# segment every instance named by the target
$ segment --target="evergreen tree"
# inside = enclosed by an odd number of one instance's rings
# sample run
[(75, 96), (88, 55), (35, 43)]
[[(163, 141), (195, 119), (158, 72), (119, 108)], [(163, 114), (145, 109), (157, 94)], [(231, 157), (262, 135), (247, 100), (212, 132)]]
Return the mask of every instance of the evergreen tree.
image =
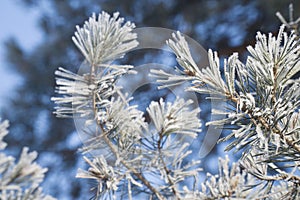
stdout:
[[(132, 32), (136, 26), (130, 22), (123, 23), (124, 19), (119, 17), (119, 13), (115, 13), (111, 16), (104, 12), (89, 18), (82, 27), (77, 27), (73, 41), (85, 58), (88, 70), (82, 74), (75, 74), (63, 68), (59, 68), (56, 72), (57, 92), (59, 96), (51, 98), (58, 105), (55, 112), (58, 117), (70, 117), (83, 119), (83, 123), (79, 129), (89, 136), (82, 150), (84, 154), (89, 153), (89, 157), (83, 157), (90, 166), (87, 171), (79, 170), (77, 177), (97, 180), (94, 199), (131, 199), (135, 198), (160, 199), (294, 199), (300, 198), (299, 185), (299, 169), (298, 160), (300, 152), (299, 116), (300, 96), (299, 78), (294, 77), (300, 70), (299, 28), (300, 18), (294, 20), (292, 15), (294, 7), (290, 6), (290, 22), (286, 21), (281, 14), (277, 14), (284, 24), (280, 27), (277, 35), (257, 33), (255, 45), (246, 47), (249, 53), (245, 62), (240, 61), (236, 52), (224, 61), (224, 68), (220, 69), (220, 60), (216, 52), (208, 51), (209, 66), (201, 69), (194, 60), (185, 37), (179, 32), (173, 33), (167, 44), (173, 51), (180, 66), (176, 67), (176, 75), (157, 68), (150, 71), (152, 76), (156, 77), (162, 88), (177, 85), (187, 81), (192, 82), (185, 90), (199, 93), (210, 94), (210, 99), (219, 99), (226, 104), (225, 109), (212, 109), (213, 113), (223, 114), (225, 118), (211, 121), (206, 124), (211, 124), (229, 129), (230, 133), (218, 141), (223, 142), (231, 139), (224, 151), (235, 149), (243, 152), (238, 161), (230, 166), (228, 157), (219, 159), (219, 171), (217, 175), (206, 174), (206, 180), (199, 185), (199, 158), (191, 160), (187, 157), (193, 152), (191, 139), (201, 132), (201, 123), (198, 117), (199, 108), (191, 109), (190, 104), (194, 101), (182, 99), (177, 96), (173, 102), (167, 102), (163, 99), (152, 101), (146, 110), (151, 121), (146, 122), (142, 112), (135, 106), (130, 104), (131, 99), (116, 82), (122, 75), (133, 72), (135, 66), (109, 63), (122, 57), (138, 45), (137, 34)], [(285, 32), (285, 24), (291, 33)]]
[[(143, 2), (130, 0), (122, 1), (98, 1), (94, 0), (84, 1), (75, 0), (65, 1), (47, 1), (25, 0), (20, 2), (27, 6), (34, 7), (41, 10), (42, 15), (39, 21), (40, 27), (44, 35), (42, 42), (29, 52), (22, 49), (18, 43), (13, 40), (7, 41), (7, 59), (12, 69), (21, 74), (24, 81), (22, 86), (17, 89), (17, 95), (12, 98), (7, 110), (2, 113), (2, 118), (10, 119), (12, 126), (11, 134), (7, 136), (10, 150), (24, 146), (28, 146), (41, 153), (40, 157), (45, 158), (50, 157), (57, 158), (45, 163), (49, 169), (49, 178), (45, 180), (52, 195), (61, 199), (64, 193), (72, 199), (79, 198), (83, 186), (77, 181), (71, 178), (75, 175), (74, 166), (78, 165), (77, 149), (79, 144), (71, 147), (67, 145), (71, 134), (75, 129), (71, 120), (56, 119), (52, 114), (54, 105), (49, 98), (54, 95), (54, 71), (62, 65), (73, 71), (83, 58), (71, 43), (71, 38), (73, 34), (75, 25), (80, 24), (93, 12), (98, 13), (102, 10), (109, 12), (119, 11), (129, 20), (135, 21), (138, 27), (151, 26), (156, 26), (179, 30), (196, 39), (207, 48), (220, 49), (220, 55), (228, 55), (233, 51), (239, 51), (241, 55), (248, 43), (254, 43), (253, 36), (259, 30), (275, 32), (279, 24), (274, 16), (275, 12), (288, 6), (280, 1), (272, 1), (272, 3), (265, 3), (265, 1), (188, 1), (147, 1)], [(61, 189), (61, 186), (52, 181), (60, 176), (72, 186)], [(140, 57), (128, 57), (126, 62), (131, 63), (144, 59)], [(37, 125), (42, 123), (42, 130), (38, 129)], [(51, 176), (52, 172), (61, 174)], [(297, 2), (294, 8), (299, 8)]]

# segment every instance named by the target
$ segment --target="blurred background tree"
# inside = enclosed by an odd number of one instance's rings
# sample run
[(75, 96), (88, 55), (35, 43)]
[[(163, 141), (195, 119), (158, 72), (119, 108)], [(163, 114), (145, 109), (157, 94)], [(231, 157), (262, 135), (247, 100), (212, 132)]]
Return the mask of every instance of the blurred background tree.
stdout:
[[(190, 0), (186, 1), (174, 0), (145, 0), (141, 1), (135, 0), (67, 0), (63, 1), (59, 0), (15, 0), (26, 7), (40, 10), (39, 28), (43, 35), (43, 40), (32, 50), (28, 51), (24, 49), (13, 39), (6, 41), (6, 56), (10, 66), (23, 78), (23, 84), (17, 88), (16, 94), (11, 98), (1, 114), (2, 118), (10, 120), (11, 124), (10, 135), (6, 138), (11, 152), (15, 152), (21, 146), (27, 146), (39, 152), (39, 160), (42, 165), (50, 169), (44, 183), (44, 191), (60, 199), (88, 199), (92, 194), (88, 191), (89, 185), (83, 180), (75, 179), (77, 168), (83, 164), (81, 157), (77, 150), (81, 146), (72, 120), (58, 119), (52, 114), (54, 105), (49, 98), (54, 95), (54, 71), (61, 66), (68, 67), (76, 72), (83, 58), (71, 40), (77, 24), (81, 25), (93, 12), (99, 13), (102, 9), (110, 13), (119, 11), (122, 17), (135, 23), (137, 27), (162, 27), (175, 30), (179, 30), (197, 41), (206, 49), (211, 48), (218, 51), (223, 56), (227, 56), (234, 52), (244, 55), (245, 47), (254, 43), (257, 31), (276, 33), (281, 22), (275, 16), (276, 11), (280, 11), (284, 16), (288, 16), (288, 9), (289, 1), (273, 0), (233, 0), (229, 1), (213, 0)], [(215, 149), (204, 159), (212, 162), (204, 162), (203, 168), (207, 171), (213, 172), (215, 169), (209, 163), (217, 163), (213, 155), (224, 150)], [(135, 57), (126, 57), (126, 62), (132, 64), (142, 62), (145, 58), (144, 54), (139, 56), (135, 54)], [(300, 1), (294, 1), (295, 14), (300, 13)], [(201, 115), (204, 120), (208, 117), (208, 110), (204, 110)], [(148, 87), (143, 87), (143, 91)]]

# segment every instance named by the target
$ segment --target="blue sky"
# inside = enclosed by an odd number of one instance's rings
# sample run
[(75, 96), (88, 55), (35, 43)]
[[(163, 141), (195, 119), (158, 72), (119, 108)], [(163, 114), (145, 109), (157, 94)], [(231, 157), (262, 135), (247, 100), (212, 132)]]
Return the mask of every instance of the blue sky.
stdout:
[(5, 100), (7, 97), (22, 80), (14, 73), (10, 70), (8, 65), (5, 61), (5, 54), (4, 43), (8, 38), (14, 37), (21, 45), (23, 47), (29, 50), (35, 45), (42, 39), (42, 35), (39, 31), (37, 25), (37, 20), (36, 20), (39, 15), (38, 10), (30, 9), (23, 7), (20, 1), (14, 0), (1, 0), (0, 5), (0, 62), (0, 109), (5, 104)]

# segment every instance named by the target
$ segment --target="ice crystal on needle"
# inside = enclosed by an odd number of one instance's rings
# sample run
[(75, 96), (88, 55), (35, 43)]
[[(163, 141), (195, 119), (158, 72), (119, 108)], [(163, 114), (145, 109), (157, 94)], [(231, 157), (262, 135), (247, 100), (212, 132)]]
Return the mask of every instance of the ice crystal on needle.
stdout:
[(42, 193), (42, 188), (39, 186), (43, 179), (44, 179), (44, 175), (47, 169), (40, 166), (35, 162), (34, 162), (37, 157), (37, 152), (28, 152), (28, 148), (23, 148), (22, 152), (18, 161), (16, 162), (14, 157), (6, 155), (3, 151), (6, 145), (7, 144), (2, 141), (4, 136), (8, 134), (8, 121), (4, 121), (0, 123), (0, 187), (0, 199), (7, 200), (12, 200), (16, 199), (21, 200), (56, 200), (52, 197)]
[[(151, 102), (145, 113), (139, 111), (135, 105), (131, 105), (131, 98), (124, 94), (121, 87), (116, 85), (117, 80), (124, 74), (129, 72), (134, 66), (110, 64), (115, 59), (121, 57), (137, 45), (136, 36), (133, 32), (134, 25), (128, 21), (122, 26), (124, 19), (118, 17), (118, 13), (111, 15), (103, 12), (96, 18), (95, 13), (80, 29), (78, 25), (73, 41), (88, 62), (88, 72), (82, 75), (78, 75), (62, 68), (57, 71), (57, 93), (62, 96), (52, 98), (58, 105), (55, 112), (60, 117), (88, 117), (86, 125), (92, 121), (94, 128), (86, 132), (91, 136), (83, 149), (85, 153), (97, 150), (98, 154), (93, 154), (93, 159), (84, 158), (90, 167), (87, 171), (79, 170), (77, 177), (97, 180), (96, 198), (128, 198), (173, 199), (295, 199), (300, 198), (299, 186), (300, 178), (299, 162), (300, 154), (299, 114), (300, 98), (300, 80), (294, 77), (300, 70), (300, 48), (297, 33), (287, 33), (284, 26), (280, 27), (277, 35), (257, 33), (255, 46), (247, 48), (249, 54), (245, 63), (241, 62), (236, 52), (222, 63), (219, 58), (217, 52), (208, 51), (209, 66), (201, 69), (194, 61), (187, 42), (180, 32), (174, 33), (167, 43), (174, 52), (180, 66), (175, 68), (177, 75), (160, 70), (151, 70), (151, 75), (156, 78), (161, 88), (182, 84), (188, 80), (191, 84), (185, 89), (199, 93), (209, 94), (211, 99), (217, 98), (227, 104), (223, 110), (213, 109), (213, 113), (225, 115), (223, 119), (212, 121), (205, 124), (228, 128), (230, 132), (219, 142), (231, 140), (225, 150), (244, 150), (241, 158), (230, 166), (228, 157), (219, 160), (219, 173), (215, 175), (208, 174), (206, 179), (199, 188), (199, 160), (192, 161), (188, 160), (192, 154), (191, 141), (200, 131), (199, 109), (192, 108), (192, 101), (177, 98), (172, 102), (167, 102), (163, 99)], [(145, 121), (145, 116), (149, 117), (150, 123)]]
[(122, 57), (124, 53), (130, 50), (138, 45), (138, 43), (135, 39), (137, 37), (135, 33), (132, 33), (132, 29), (136, 26), (132, 23), (127, 21), (123, 26), (122, 23), (124, 22), (124, 18), (119, 18), (119, 12), (114, 13), (112, 17), (106, 12), (102, 12), (97, 18), (95, 14), (87, 20), (81, 29), (78, 25), (76, 28), (77, 30), (72, 38), (75, 44), (80, 50), (89, 63), (94, 66), (98, 66), (112, 60)]
[(152, 102), (147, 110), (155, 126), (157, 132), (161, 132), (162, 135), (167, 135), (172, 133), (181, 134), (185, 134), (194, 138), (197, 136), (197, 132), (201, 131), (199, 128), (201, 124), (199, 119), (198, 115), (200, 111), (198, 107), (191, 112), (188, 107), (192, 102), (191, 100), (185, 101), (182, 99), (176, 99), (173, 104), (169, 102), (167, 104), (161, 98), (159, 102)]

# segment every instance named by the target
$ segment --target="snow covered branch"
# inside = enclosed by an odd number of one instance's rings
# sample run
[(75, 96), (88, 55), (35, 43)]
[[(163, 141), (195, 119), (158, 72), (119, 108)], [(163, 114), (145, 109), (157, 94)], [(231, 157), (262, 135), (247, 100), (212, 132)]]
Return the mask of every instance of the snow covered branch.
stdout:
[(22, 200), (55, 200), (52, 196), (46, 195), (42, 193), (42, 188), (38, 185), (43, 181), (45, 172), (48, 170), (40, 166), (35, 162), (34, 162), (37, 157), (37, 152), (28, 152), (28, 148), (23, 148), (22, 152), (18, 161), (16, 162), (14, 157), (6, 155), (3, 151), (7, 144), (3, 141), (3, 137), (9, 133), (7, 129), (9, 125), (8, 121), (4, 121), (0, 123), (0, 199), (7, 200), (19, 199)]
[[(157, 78), (161, 88), (182, 84), (187, 81), (192, 84), (185, 89), (199, 93), (210, 94), (212, 98), (222, 99), (227, 105), (221, 110), (213, 110), (214, 113), (227, 115), (224, 119), (208, 122), (207, 125), (230, 127), (231, 132), (219, 141), (231, 141), (226, 150), (236, 149), (245, 151), (239, 161), (230, 166), (229, 158), (219, 159), (219, 175), (207, 174), (207, 178), (199, 188), (198, 179), (200, 171), (199, 160), (191, 161), (187, 159), (192, 152), (188, 138), (195, 139), (200, 131), (199, 109), (190, 109), (192, 100), (185, 100), (178, 97), (172, 102), (167, 102), (163, 99), (150, 103), (145, 114), (130, 103), (132, 98), (122, 91), (122, 87), (115, 83), (124, 74), (133, 72), (134, 67), (129, 65), (111, 65), (113, 60), (119, 58), (138, 45), (137, 35), (132, 32), (134, 24), (126, 22), (115, 13), (112, 17), (103, 11), (97, 18), (94, 14), (82, 27), (78, 27), (73, 40), (87, 61), (89, 69), (86, 74), (78, 75), (62, 68), (57, 69), (57, 97), (51, 98), (57, 105), (55, 113), (58, 117), (66, 117), (81, 118), (85, 120), (85, 131), (90, 137), (82, 149), (82, 154), (93, 153), (84, 157), (89, 166), (89, 170), (79, 170), (77, 177), (97, 180), (96, 199), (107, 198), (117, 199), (126, 196), (129, 200), (134, 197), (156, 199), (265, 199), (299, 199), (300, 170), (299, 166), (300, 150), (300, 120), (299, 116), (300, 94), (300, 79), (294, 76), (300, 72), (300, 45), (296, 32), (286, 33), (284, 25), (280, 27), (278, 35), (257, 33), (255, 46), (247, 48), (249, 55), (245, 63), (240, 61), (237, 52), (224, 61), (223, 67), (216, 51), (208, 50), (209, 67), (201, 69), (196, 64), (191, 55), (188, 44), (182, 34), (177, 32), (166, 42), (174, 52), (180, 66), (175, 68), (176, 75), (160, 70), (151, 70), (152, 76)], [(191, 180), (193, 187), (186, 184), (187, 179)], [(145, 121), (145, 115), (149, 116), (151, 122)], [(293, 26), (284, 22), (285, 26)]]

